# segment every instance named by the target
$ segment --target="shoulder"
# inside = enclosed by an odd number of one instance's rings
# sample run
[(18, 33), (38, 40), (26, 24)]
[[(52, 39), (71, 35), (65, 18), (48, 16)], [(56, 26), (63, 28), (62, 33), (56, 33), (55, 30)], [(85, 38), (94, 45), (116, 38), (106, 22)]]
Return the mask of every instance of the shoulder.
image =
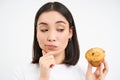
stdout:
[[(13, 79), (14, 80), (25, 80), (25, 78), (28, 78), (34, 74), (35, 75), (36, 73), (36, 76), (39, 72), (38, 73), (39, 69), (39, 66), (36, 64), (29, 63), (29, 64), (18, 65), (18, 66), (14, 68), (12, 77)], [(34, 76), (33, 75), (33, 77), (34, 77)]]
[(23, 72), (28, 71), (35, 69), (33, 70), (35, 70), (39, 68), (40, 67), (36, 64), (28, 63), (29, 64), (24, 64), (16, 66), (15, 70), (17, 71), (21, 70), (19, 71), (25, 71)]

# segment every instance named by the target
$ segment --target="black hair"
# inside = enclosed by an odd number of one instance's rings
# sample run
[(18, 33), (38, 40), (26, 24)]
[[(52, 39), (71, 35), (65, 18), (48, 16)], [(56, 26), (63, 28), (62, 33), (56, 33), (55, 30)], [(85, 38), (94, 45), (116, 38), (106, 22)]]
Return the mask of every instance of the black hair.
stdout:
[(63, 15), (65, 17), (69, 24), (69, 28), (72, 29), (73, 33), (72, 37), (69, 41), (67, 47), (65, 49), (65, 58), (63, 62), (65, 64), (70, 65), (74, 65), (78, 62), (80, 55), (79, 45), (78, 42), (76, 30), (74, 20), (71, 13), (67, 8), (68, 7), (65, 7), (62, 3), (58, 2), (49, 2), (45, 4), (37, 11), (39, 12), (37, 12), (35, 17), (34, 28), (34, 33), (33, 48), (33, 56), (32, 63), (39, 63), (39, 59), (42, 55), (42, 50), (39, 46), (36, 35), (37, 33), (36, 29), (37, 25), (37, 22), (39, 17), (43, 12), (52, 11), (56, 11)]

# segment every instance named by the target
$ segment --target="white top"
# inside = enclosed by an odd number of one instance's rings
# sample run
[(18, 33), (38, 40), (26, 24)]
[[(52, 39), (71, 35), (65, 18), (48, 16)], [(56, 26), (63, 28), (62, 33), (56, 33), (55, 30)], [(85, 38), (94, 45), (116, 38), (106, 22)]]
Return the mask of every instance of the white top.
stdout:
[[(82, 71), (80, 67), (78, 65), (74, 66), (69, 66), (69, 67), (64, 64), (58, 64), (60, 65), (56, 65), (51, 69), (50, 78), (49, 80), (85, 80), (85, 75)], [(11, 80), (39, 80), (40, 71), (38, 70), (40, 70), (38, 65), (36, 64), (28, 64), (30, 65), (20, 67), (15, 70), (14, 72), (13, 79)]]

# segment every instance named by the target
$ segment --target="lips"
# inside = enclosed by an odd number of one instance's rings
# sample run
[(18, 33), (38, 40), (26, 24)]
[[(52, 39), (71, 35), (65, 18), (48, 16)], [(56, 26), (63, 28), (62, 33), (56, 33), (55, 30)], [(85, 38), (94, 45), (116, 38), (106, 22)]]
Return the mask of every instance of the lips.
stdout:
[(53, 50), (57, 48), (57, 46), (53, 45), (47, 45), (47, 47), (49, 50)]

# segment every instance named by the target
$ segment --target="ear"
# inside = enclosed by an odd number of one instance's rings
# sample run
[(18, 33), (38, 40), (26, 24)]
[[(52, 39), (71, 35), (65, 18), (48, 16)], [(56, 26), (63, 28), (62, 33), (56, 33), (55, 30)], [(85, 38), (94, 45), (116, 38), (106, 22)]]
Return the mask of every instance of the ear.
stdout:
[(73, 35), (73, 29), (71, 27), (69, 30), (69, 39), (71, 39)]

